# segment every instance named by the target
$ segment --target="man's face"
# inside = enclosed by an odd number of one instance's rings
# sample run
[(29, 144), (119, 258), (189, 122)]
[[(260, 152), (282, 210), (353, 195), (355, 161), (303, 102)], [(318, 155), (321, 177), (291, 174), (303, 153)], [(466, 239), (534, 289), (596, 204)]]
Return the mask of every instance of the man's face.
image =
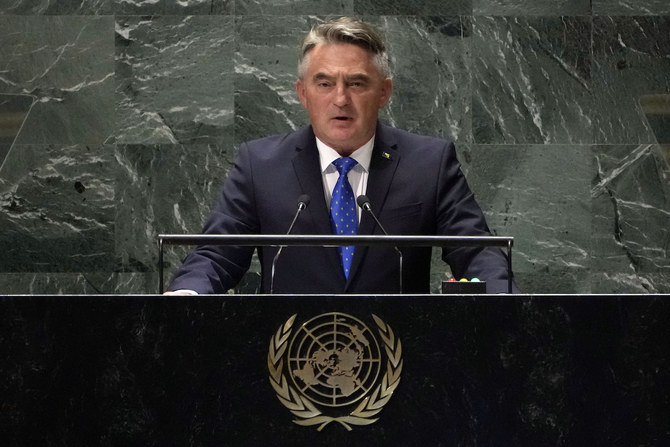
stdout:
[(373, 62), (373, 54), (358, 46), (344, 43), (318, 44), (308, 55), (308, 65), (303, 78), (298, 80), (296, 85), (297, 93), (304, 108), (308, 111), (315, 134), (319, 139), (343, 155), (349, 155), (368, 141), (375, 133), (378, 111), (388, 103), (392, 89), (392, 80), (383, 77)]

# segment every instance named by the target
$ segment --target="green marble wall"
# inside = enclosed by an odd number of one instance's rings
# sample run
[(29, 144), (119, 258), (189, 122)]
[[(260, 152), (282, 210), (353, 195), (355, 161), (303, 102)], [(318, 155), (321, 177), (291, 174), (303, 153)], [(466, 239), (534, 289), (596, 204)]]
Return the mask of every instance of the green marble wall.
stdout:
[[(314, 23), (330, 15), (361, 15), (387, 33), (394, 58), (395, 95), (382, 117), (386, 122), (417, 132), (454, 138), (467, 176), (496, 234), (515, 236), (514, 265), (520, 288), (530, 293), (670, 293), (670, 168), (670, 4), (665, 0), (215, 0), (76, 0), (0, 0), (0, 293), (154, 293), (157, 288), (157, 234), (198, 232), (234, 157), (236, 146), (244, 140), (301, 127), (307, 120), (294, 92), (296, 47), (303, 33)], [(168, 254), (168, 265), (173, 268), (185, 252), (183, 248)], [(444, 277), (444, 268), (436, 262), (435, 283)], [(253, 273), (244, 289), (253, 289)]]

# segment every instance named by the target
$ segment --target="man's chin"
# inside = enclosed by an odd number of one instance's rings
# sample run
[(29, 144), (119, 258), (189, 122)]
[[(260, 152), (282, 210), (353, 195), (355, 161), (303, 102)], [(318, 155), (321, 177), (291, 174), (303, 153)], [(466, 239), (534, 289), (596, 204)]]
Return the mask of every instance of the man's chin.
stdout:
[(329, 124), (330, 129), (331, 128), (333, 132), (352, 132), (355, 128), (355, 124), (353, 120), (337, 120), (333, 119)]
[(357, 145), (356, 140), (354, 137), (348, 134), (344, 135), (340, 134), (331, 134), (329, 140), (331, 144), (327, 144), (340, 152), (340, 149), (351, 150), (356, 149), (363, 144)]
[(356, 139), (358, 130), (352, 121), (346, 121), (341, 123), (334, 123), (330, 126), (329, 131), (331, 137), (343, 140), (349, 140)]

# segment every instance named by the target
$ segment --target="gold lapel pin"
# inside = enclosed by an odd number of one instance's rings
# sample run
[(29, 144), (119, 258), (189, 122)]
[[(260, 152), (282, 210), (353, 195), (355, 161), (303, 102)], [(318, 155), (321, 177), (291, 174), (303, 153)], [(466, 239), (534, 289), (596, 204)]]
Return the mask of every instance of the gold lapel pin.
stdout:
[(391, 158), (391, 154), (387, 152), (382, 152), (382, 156), (387, 159), (390, 160)]

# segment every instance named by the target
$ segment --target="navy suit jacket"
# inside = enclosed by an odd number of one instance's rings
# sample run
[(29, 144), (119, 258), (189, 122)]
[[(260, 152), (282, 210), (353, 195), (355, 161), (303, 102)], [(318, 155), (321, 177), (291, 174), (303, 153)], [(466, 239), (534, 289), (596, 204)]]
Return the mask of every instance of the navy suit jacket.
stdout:
[[(453, 143), (440, 139), (417, 135), (379, 124), (370, 165), (367, 188), (373, 211), (390, 235), (490, 235), (484, 216), (462, 174)], [(313, 129), (309, 126), (295, 132), (261, 139), (242, 144), (235, 163), (224, 184), (220, 200), (205, 225), (203, 232), (209, 234), (286, 234), (297, 208), (297, 198), (306, 193), (312, 200), (298, 218), (291, 234), (332, 234), (329, 211), (325, 199), (318, 151)], [(392, 247), (356, 247), (350, 279), (345, 278), (336, 248), (312, 247), (285, 247), (277, 261), (273, 288), (275, 293), (398, 293), (398, 254)], [(223, 293), (238, 283), (250, 265), (253, 247), (227, 247), (206, 245), (196, 248), (185, 260), (174, 276), (168, 290), (189, 289), (202, 293)], [(443, 257), (456, 277), (477, 277), (501, 288), (490, 292), (505, 292), (508, 262), (499, 248), (468, 248), (443, 249)], [(425, 248), (403, 248), (403, 293), (430, 293), (431, 247)], [(277, 249), (273, 247), (258, 248), (262, 271), (262, 292), (269, 292), (271, 263)], [(370, 215), (362, 213), (358, 235), (383, 234)]]

